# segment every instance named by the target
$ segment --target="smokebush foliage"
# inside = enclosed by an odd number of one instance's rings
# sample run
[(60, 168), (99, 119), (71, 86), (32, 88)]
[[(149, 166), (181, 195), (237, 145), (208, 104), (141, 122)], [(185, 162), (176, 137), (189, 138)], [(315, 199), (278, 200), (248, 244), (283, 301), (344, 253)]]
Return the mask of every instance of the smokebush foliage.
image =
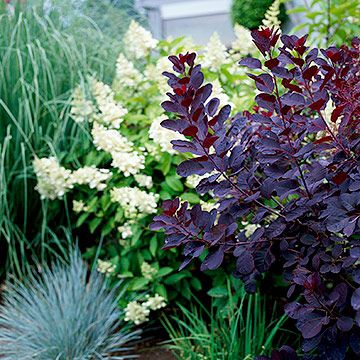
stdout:
[[(310, 49), (306, 46), (306, 37), (281, 35), (281, 46), (276, 50), (279, 34), (275, 29), (264, 28), (252, 32), (254, 42), (264, 57), (264, 62), (254, 58), (243, 59), (240, 64), (255, 70), (249, 76), (254, 80), (259, 91), (254, 111), (230, 116), (231, 108), (227, 105), (219, 110), (219, 99), (211, 98), (212, 84), (203, 85), (204, 78), (199, 65), (195, 65), (195, 53), (169, 57), (178, 76), (165, 72), (173, 91), (162, 105), (166, 111), (176, 114), (177, 120), (165, 120), (161, 125), (187, 136), (189, 140), (173, 140), (173, 148), (195, 155), (178, 166), (178, 174), (185, 177), (192, 174), (205, 175), (197, 188), (198, 193), (211, 193), (218, 201), (218, 209), (204, 212), (198, 204), (191, 209), (186, 202), (181, 204), (178, 199), (164, 202), (164, 213), (154, 218), (153, 229), (164, 229), (167, 236), (164, 248), (183, 246), (185, 258), (182, 268), (203, 254), (201, 269), (216, 269), (222, 264), (225, 254), (233, 255), (236, 265), (235, 276), (243, 280), (248, 291), (255, 292), (257, 279), (276, 265), (283, 270), (283, 276), (289, 285), (286, 313), (294, 319), (304, 339), (303, 350), (308, 353), (316, 348), (316, 359), (343, 359), (360, 355), (360, 245), (360, 157), (359, 40), (355, 38), (351, 47), (331, 48), (326, 50)], [(245, 217), (259, 226), (251, 236), (246, 235), (241, 222)], [(329, 102), (334, 107), (329, 112)]]
[(0, 309), (0, 353), (4, 359), (33, 359), (44, 360), (55, 359), (60, 360), (71, 359), (75, 360), (96, 359), (123, 359), (132, 357), (111, 355), (128, 349), (124, 347), (126, 343), (137, 338), (137, 333), (118, 331), (121, 325), (119, 321), (120, 313), (118, 308), (114, 290), (108, 291), (104, 280), (101, 275), (94, 271), (89, 275), (86, 266), (82, 261), (78, 253), (72, 253), (69, 265), (58, 262), (51, 269), (47, 268), (39, 275), (31, 275), (27, 282), (8, 283), (4, 295), (4, 303)]

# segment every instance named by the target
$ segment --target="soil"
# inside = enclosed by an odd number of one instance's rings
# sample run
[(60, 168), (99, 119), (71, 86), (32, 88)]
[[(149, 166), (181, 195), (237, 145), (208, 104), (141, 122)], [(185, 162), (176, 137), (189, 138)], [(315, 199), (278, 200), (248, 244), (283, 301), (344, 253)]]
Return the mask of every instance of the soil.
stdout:
[(141, 352), (139, 357), (138, 360), (176, 360), (175, 356), (172, 354), (170, 350), (164, 349), (154, 349), (152, 350), (144, 350), (144, 352)]

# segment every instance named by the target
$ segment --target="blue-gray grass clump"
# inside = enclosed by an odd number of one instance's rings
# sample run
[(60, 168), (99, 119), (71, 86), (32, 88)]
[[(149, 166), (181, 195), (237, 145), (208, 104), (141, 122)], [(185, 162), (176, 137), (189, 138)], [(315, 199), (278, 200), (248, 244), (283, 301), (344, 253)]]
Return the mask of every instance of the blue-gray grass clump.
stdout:
[(28, 359), (45, 360), (87, 360), (110, 359), (131, 359), (135, 355), (117, 355), (129, 351), (127, 344), (138, 337), (138, 332), (130, 332), (121, 329), (120, 314), (114, 290), (108, 290), (103, 277), (95, 271), (89, 273), (79, 254), (75, 251), (71, 256), (69, 264), (58, 262), (51, 267), (44, 269), (40, 275), (32, 274), (26, 282), (22, 283), (18, 281), (9, 282), (3, 295), (3, 304), (0, 308), (0, 357), (5, 360), (24, 360)]

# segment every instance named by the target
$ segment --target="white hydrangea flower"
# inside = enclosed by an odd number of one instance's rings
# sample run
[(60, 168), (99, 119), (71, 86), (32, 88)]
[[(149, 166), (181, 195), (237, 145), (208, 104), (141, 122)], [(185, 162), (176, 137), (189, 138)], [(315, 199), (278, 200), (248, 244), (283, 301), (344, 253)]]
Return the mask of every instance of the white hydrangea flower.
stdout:
[(123, 117), (128, 113), (127, 109), (123, 108), (121, 105), (111, 101), (105, 101), (100, 103), (98, 101), (98, 107), (100, 112), (97, 116), (97, 121), (101, 123), (110, 128), (119, 129), (120, 125), (123, 121)]
[(153, 140), (157, 144), (159, 145), (162, 152), (167, 152), (171, 154), (175, 154), (178, 152), (172, 148), (171, 140), (186, 140), (186, 138), (181, 134), (176, 133), (172, 131), (161, 126), (162, 121), (167, 119), (167, 115), (161, 115), (153, 120), (149, 130), (149, 138)]
[(335, 123), (331, 121), (331, 115), (335, 108), (333, 103), (330, 99), (327, 104), (324, 110), (323, 111), (323, 116), (326, 122), (330, 128), (334, 133), (337, 133), (338, 131), (338, 127), (339, 127), (341, 123), (342, 117), (339, 117)]
[(36, 157), (33, 162), (34, 169), (37, 179), (37, 184), (35, 188), (40, 194), (42, 199), (49, 199), (53, 200), (57, 198), (61, 198), (72, 186), (71, 180), (70, 179), (71, 175), (71, 171), (66, 169), (60, 165), (55, 157), (43, 158), (38, 158)]
[(262, 25), (266, 27), (280, 27), (281, 23), (278, 17), (280, 13), (280, 7), (281, 1), (279, 0), (275, 0), (272, 4), (267, 10), (262, 21)]
[(186, 185), (191, 188), (196, 188), (196, 187), (200, 182), (201, 180), (209, 177), (218, 173), (218, 171), (214, 170), (209, 174), (199, 175), (195, 174), (191, 175), (186, 178)]
[(140, 83), (143, 79), (142, 74), (135, 68), (133, 63), (126, 59), (123, 53), (120, 53), (117, 59), (116, 66), (116, 73), (114, 83), (114, 87), (118, 89), (118, 88), (129, 87), (133, 87)]
[(145, 168), (145, 156), (133, 150), (128, 152), (111, 152), (112, 160), (113, 158), (111, 165), (114, 167), (119, 169), (124, 175), (126, 177), (137, 174), (137, 173)]
[(131, 223), (129, 222), (127, 222), (117, 228), (118, 231), (120, 232), (122, 239), (126, 239), (132, 236), (133, 235), (131, 227)]
[(71, 175), (71, 180), (72, 184), (84, 185), (88, 185), (91, 189), (95, 188), (100, 191), (104, 190), (106, 187), (106, 182), (113, 174), (107, 169), (99, 169), (94, 166), (85, 166), (74, 171)]
[(147, 297), (146, 295), (147, 301), (142, 305), (154, 311), (166, 307), (167, 304), (166, 303), (165, 298), (156, 293), (153, 297), (150, 297), (148, 294)]
[(218, 71), (221, 66), (222, 65), (227, 62), (227, 58), (228, 56), (225, 45), (221, 41), (221, 40), (217, 32), (214, 32), (210, 38), (208, 43), (205, 49), (203, 57), (204, 58), (203, 62), (203, 66), (209, 68), (214, 71)]
[(93, 104), (92, 101), (86, 99), (83, 91), (81, 87), (82, 86), (77, 86), (74, 90), (72, 95), (71, 108), (70, 113), (75, 122), (80, 123), (84, 122), (87, 119), (91, 119), (91, 116), (96, 112)]
[(93, 137), (93, 142), (98, 150), (103, 150), (111, 154), (112, 158), (112, 166), (117, 168), (127, 177), (135, 174), (144, 169), (145, 157), (133, 148), (134, 144), (116, 130), (112, 129), (106, 129), (104, 126), (94, 123), (91, 133)]
[(144, 278), (152, 280), (157, 273), (157, 269), (152, 267), (149, 263), (145, 262), (143, 262), (141, 266), (141, 272)]
[(213, 210), (213, 209), (217, 209), (217, 208), (219, 205), (219, 203), (215, 203), (207, 202), (201, 200), (200, 203), (201, 207), (203, 211), (207, 211), (209, 212)]
[(250, 237), (257, 229), (261, 227), (262, 226), (258, 224), (246, 223), (242, 222), (242, 225), (244, 225), (245, 236), (248, 237)]
[(151, 50), (155, 48), (158, 42), (157, 40), (153, 38), (151, 33), (138, 24), (136, 21), (132, 20), (128, 29), (124, 36), (124, 41), (126, 52), (130, 54), (137, 59), (143, 58), (149, 54)]
[(153, 64), (149, 64), (146, 68), (144, 73), (147, 79), (151, 81), (153, 81), (158, 84), (159, 91), (162, 95), (169, 91), (169, 86), (167, 82), (168, 79), (162, 74), (162, 73), (166, 71), (168, 72), (172, 72), (172, 64), (167, 57), (160, 57), (157, 61), (155, 65)]
[(97, 264), (97, 271), (101, 273), (108, 277), (112, 275), (115, 271), (116, 270), (116, 266), (109, 261), (106, 261), (98, 259)]
[(91, 131), (91, 134), (93, 138), (93, 142), (97, 149), (98, 150), (102, 150), (109, 153), (118, 152), (129, 152), (133, 147), (133, 143), (125, 137), (119, 133), (119, 131), (112, 129), (107, 129), (101, 124), (94, 123), (93, 127)]
[(137, 183), (142, 187), (144, 187), (148, 189), (151, 189), (153, 185), (152, 177), (142, 174), (135, 174), (134, 177)]
[(118, 103), (114, 101), (115, 94), (111, 88), (106, 84), (93, 78), (90, 79), (91, 84), (92, 94), (96, 101), (99, 111), (95, 117), (95, 121), (104, 125), (109, 128), (119, 129), (120, 125), (123, 121), (123, 117), (129, 112)]
[(92, 93), (98, 103), (103, 103), (108, 101), (112, 101), (114, 97), (114, 93), (110, 86), (102, 82), (97, 80), (94, 78), (90, 78), (91, 88)]
[(82, 200), (76, 201), (78, 200), (73, 200), (73, 210), (75, 213), (79, 213), (85, 211), (87, 211), (88, 208)]
[(218, 98), (220, 101), (220, 106), (223, 106), (227, 104), (234, 105), (230, 102), (230, 98), (229, 97), (225, 92), (219, 80), (217, 79), (215, 79), (212, 83), (213, 87), (212, 88), (212, 93), (210, 98)]
[(232, 46), (231, 52), (234, 53), (238, 53), (245, 56), (249, 54), (253, 54), (256, 50), (256, 48), (252, 40), (251, 34), (250, 30), (238, 24), (235, 24), (234, 29), (234, 31), (236, 39), (233, 41)]
[(135, 218), (141, 215), (144, 215), (156, 213), (157, 209), (158, 194), (148, 193), (139, 189), (135, 187), (124, 187), (120, 188), (115, 188), (111, 190), (111, 198), (112, 202), (118, 202), (124, 210), (126, 218)]
[(135, 325), (139, 325), (149, 320), (149, 317), (150, 311), (148, 307), (145, 307), (140, 303), (136, 301), (133, 301), (128, 303), (125, 309), (125, 316), (124, 320), (126, 321), (130, 321), (134, 322)]

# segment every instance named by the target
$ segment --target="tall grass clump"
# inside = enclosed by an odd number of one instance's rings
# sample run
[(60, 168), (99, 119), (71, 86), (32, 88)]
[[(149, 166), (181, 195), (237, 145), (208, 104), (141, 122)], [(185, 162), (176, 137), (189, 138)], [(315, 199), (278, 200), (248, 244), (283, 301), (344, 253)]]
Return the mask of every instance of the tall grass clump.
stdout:
[(188, 308), (179, 304), (179, 313), (171, 317), (164, 317), (163, 323), (171, 340), (165, 345), (173, 350), (178, 359), (196, 360), (200, 359), (213, 360), (252, 360), (257, 354), (268, 354), (275, 347), (288, 335), (283, 327), (286, 320), (285, 316), (280, 317), (276, 315), (276, 306), (270, 307), (264, 298), (257, 294), (249, 296), (242, 287), (235, 295), (228, 285), (228, 301), (226, 306), (216, 306), (216, 297), (212, 302), (210, 310), (196, 298)]
[[(4, 275), (4, 269), (21, 274), (27, 272), (30, 259), (34, 257), (42, 261), (65, 246), (57, 239), (70, 228), (67, 203), (53, 204), (40, 200), (38, 193), (33, 190), (36, 184), (32, 168), (32, 162), (35, 156), (54, 156), (62, 161), (75, 164), (81, 154), (85, 154), (90, 143), (87, 128), (77, 126), (69, 116), (71, 90), (90, 74), (96, 74), (100, 80), (109, 75), (109, 69), (115, 68), (115, 56), (120, 51), (122, 30), (120, 25), (110, 28), (110, 24), (126, 24), (131, 20), (128, 15), (135, 16), (134, 12), (130, 14), (131, 4), (127, 2), (119, 7), (110, 3), (100, 11), (96, 1), (78, 2), (80, 6), (70, 0), (61, 2), (57, 1), (30, 0), (16, 4), (12, 12), (3, 1), (0, 6), (0, 117), (2, 126), (0, 128), (0, 245), (3, 250), (0, 260), (0, 272)], [(110, 31), (114, 31), (114, 40), (110, 42)]]
[(3, 295), (4, 299), (3, 304), (0, 308), (0, 355), (5, 360), (25, 359), (48, 360), (70, 360), (124, 359), (133, 358), (135, 355), (125, 355), (131, 352), (128, 343), (138, 338), (139, 333), (130, 331), (122, 328), (123, 324), (119, 320), (121, 315), (117, 305), (118, 297), (115, 289), (109, 290), (102, 275), (95, 271), (89, 273), (78, 252), (72, 252), (69, 263), (57, 261), (51, 268), (46, 266), (40, 274), (33, 274), (24, 282), (17, 281), (8, 283)]
[(65, 150), (75, 158), (78, 150), (86, 147), (86, 133), (76, 126), (69, 116), (69, 94), (74, 85), (79, 82), (89, 69), (85, 48), (78, 45), (74, 38), (59, 31), (51, 20), (30, 9), (23, 12), (16, 9), (15, 15), (9, 16), (5, 11), (0, 17), (0, 105), (0, 117), (2, 124), (0, 131), (0, 245), (4, 251), (3, 259), (8, 269), (20, 273), (25, 272), (29, 251), (38, 253), (42, 258), (55, 249), (51, 243), (55, 238), (50, 226), (52, 220), (57, 225), (66, 225), (66, 208), (50, 208), (47, 203), (41, 203), (38, 194), (33, 190), (35, 183), (31, 163), (35, 155), (39, 156), (50, 153), (61, 157)]

